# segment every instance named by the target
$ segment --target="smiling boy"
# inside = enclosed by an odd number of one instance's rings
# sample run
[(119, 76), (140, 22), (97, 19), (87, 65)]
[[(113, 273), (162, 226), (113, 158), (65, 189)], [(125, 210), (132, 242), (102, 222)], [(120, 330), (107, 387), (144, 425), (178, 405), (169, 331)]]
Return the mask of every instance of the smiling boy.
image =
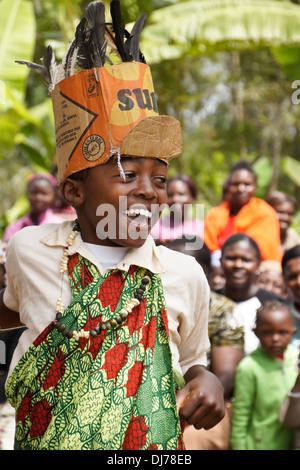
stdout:
[[(108, 119), (96, 119), (87, 130), (84, 118), (84, 141), (81, 134), (76, 146), (57, 134), (59, 168), (62, 191), (66, 201), (76, 209), (78, 221), (25, 229), (14, 236), (8, 249), (7, 264), (8, 285), (4, 293), (0, 323), (3, 329), (25, 324), (28, 329), (21, 338), (13, 359), (7, 387), (7, 397), (16, 410), (16, 449), (122, 449), (127, 450), (150, 449), (183, 449), (180, 416), (196, 427), (208, 429), (218, 423), (224, 415), (223, 391), (220, 382), (205, 369), (208, 344), (207, 327), (209, 288), (202, 270), (194, 259), (155, 245), (150, 235), (151, 223), (159, 214), (159, 209), (166, 201), (167, 161), (181, 152), (179, 123), (172, 118), (139, 112), (140, 118), (123, 131), (111, 123), (124, 122), (117, 116), (125, 110), (113, 101)], [(73, 91), (68, 79), (91, 80), (91, 73), (97, 78), (98, 100), (109, 90), (127, 87), (143, 73), (149, 77), (149, 67), (126, 63), (98, 68), (66, 78), (55, 86), (54, 105), (57, 133), (68, 127), (67, 106), (73, 107), (76, 100), (67, 96)], [(88, 24), (104, 10), (102, 2), (94, 2), (87, 9)], [(89, 100), (84, 87), (77, 92), (76, 101)], [(80, 22), (80, 34), (92, 34)], [(113, 19), (119, 3), (114, 1), (111, 6)], [(185, 383), (179, 378), (182, 373)]]

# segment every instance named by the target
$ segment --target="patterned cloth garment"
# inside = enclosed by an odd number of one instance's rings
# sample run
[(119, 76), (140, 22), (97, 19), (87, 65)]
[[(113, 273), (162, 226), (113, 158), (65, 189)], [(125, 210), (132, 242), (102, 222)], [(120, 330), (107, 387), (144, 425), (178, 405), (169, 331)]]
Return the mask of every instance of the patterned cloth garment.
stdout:
[[(133, 309), (124, 322), (115, 328), (107, 328), (94, 338), (66, 338), (54, 327), (55, 321), (47, 327), (25, 354), (9, 378), (6, 391), (9, 401), (16, 409), (16, 449), (137, 450), (153, 449), (164, 450), (183, 449), (181, 424), (176, 409), (176, 385), (173, 372), (164, 297), (160, 276), (153, 275), (139, 305)], [(76, 253), (69, 258), (68, 269), (73, 301), (63, 313), (62, 322), (70, 330), (90, 330), (102, 323), (117, 317), (118, 313), (138, 288), (145, 273), (145, 269), (132, 266), (127, 273), (119, 270), (113, 270), (101, 276), (93, 264)]]

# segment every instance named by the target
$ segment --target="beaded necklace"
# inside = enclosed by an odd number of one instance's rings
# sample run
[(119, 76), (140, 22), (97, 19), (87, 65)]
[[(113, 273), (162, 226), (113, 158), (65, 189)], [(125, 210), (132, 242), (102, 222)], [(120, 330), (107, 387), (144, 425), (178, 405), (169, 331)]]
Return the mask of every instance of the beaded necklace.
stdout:
[[(135, 292), (135, 296), (129, 300), (124, 308), (122, 308), (114, 318), (104, 322), (99, 322), (98, 325), (89, 331), (81, 329), (79, 332), (70, 330), (63, 324), (62, 320), (64, 309), (63, 302), (61, 297), (58, 298), (56, 304), (56, 318), (52, 323), (53, 327), (65, 337), (69, 339), (74, 338), (77, 340), (80, 338), (95, 338), (104, 331), (116, 328), (125, 322), (128, 316), (136, 306), (138, 306), (150, 281), (153, 274), (147, 270), (145, 275), (142, 279), (140, 286)], [(69, 247), (73, 245), (76, 237), (80, 231), (78, 220), (76, 220), (73, 228), (69, 234), (66, 242), (67, 246), (64, 250), (60, 265), (59, 272), (63, 275), (68, 269), (68, 265)]]

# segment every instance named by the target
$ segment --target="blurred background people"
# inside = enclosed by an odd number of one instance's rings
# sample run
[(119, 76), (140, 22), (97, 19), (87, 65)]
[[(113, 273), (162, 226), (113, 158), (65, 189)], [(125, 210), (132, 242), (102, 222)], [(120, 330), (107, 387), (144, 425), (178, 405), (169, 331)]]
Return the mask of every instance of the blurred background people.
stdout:
[(299, 347), (300, 341), (300, 245), (297, 245), (292, 248), (286, 251), (283, 256), (282, 263), (282, 268), (286, 286), (290, 301), (293, 307), (294, 322), (297, 330), (293, 338), (293, 341), (296, 346)]
[(195, 184), (187, 175), (177, 175), (167, 181), (167, 202), (169, 213), (162, 216), (159, 220), (153, 227), (151, 231), (151, 235), (155, 239), (157, 243), (161, 243), (166, 244), (167, 241), (182, 237), (184, 235), (196, 236), (203, 239), (203, 220), (193, 217), (192, 212), (193, 208), (193, 204), (196, 200), (197, 196), (197, 192)]
[(213, 266), (212, 264), (211, 267), (207, 276), (207, 277), (211, 290), (216, 291), (218, 291), (224, 287), (225, 283), (225, 279), (223, 269), (221, 265)]
[(4, 241), (7, 243), (12, 235), (27, 226), (38, 225), (49, 223), (58, 223), (62, 222), (62, 219), (55, 215), (53, 211), (53, 207), (55, 199), (55, 193), (57, 185), (57, 181), (51, 174), (45, 173), (38, 173), (30, 176), (27, 188), (27, 195), (30, 206), (30, 210), (25, 216), (9, 225), (7, 227), (4, 233)]
[(233, 406), (231, 438), (231, 450), (292, 450), (294, 446), (294, 431), (283, 425), (279, 419), (279, 412), (281, 404), (290, 388), (294, 385), (297, 375), (295, 366), (300, 352), (290, 343), (295, 331), (291, 309), (288, 305), (276, 302), (265, 304), (257, 311), (255, 329), (259, 342), (258, 348), (240, 362), (237, 368)]
[(255, 240), (259, 247), (262, 260), (275, 260), (280, 262), (282, 257), (279, 224), (278, 218), (275, 210), (265, 201), (254, 196), (257, 186), (257, 178), (250, 164), (245, 161), (241, 161), (232, 167), (228, 180), (226, 182), (226, 195), (220, 205), (213, 208), (209, 211), (204, 220), (204, 240), (211, 252), (214, 259), (220, 258), (220, 251), (224, 243), (228, 237), (236, 233), (244, 233), (249, 235)]
[(280, 228), (280, 232), (281, 244), (283, 253), (294, 246), (300, 244), (300, 235), (291, 226), (297, 207), (296, 199), (292, 196), (280, 191), (276, 191), (270, 195), (267, 201), (275, 210), (278, 216)]
[[(56, 184), (55, 188), (55, 194), (54, 203), (52, 209), (55, 215), (62, 218), (62, 221), (67, 220), (76, 220), (76, 211), (64, 198), (59, 184)], [(57, 181), (59, 181), (58, 168), (56, 164), (54, 164), (51, 170), (51, 173)]]
[(284, 279), (282, 271), (281, 263), (274, 261), (262, 261), (259, 267), (259, 272), (256, 283), (258, 287), (274, 293), (279, 296), (283, 298), (287, 298), (288, 296)]
[(265, 301), (282, 300), (281, 297), (269, 291), (258, 287), (257, 282), (261, 260), (260, 250), (256, 241), (244, 233), (238, 233), (229, 237), (223, 245), (222, 249), (221, 264), (223, 269), (225, 280), (225, 285), (219, 292), (235, 302), (236, 305), (235, 310), (239, 312), (243, 320), (244, 330), (244, 340), (245, 342), (244, 351), (246, 355), (253, 351), (258, 345), (258, 339), (253, 330), (256, 311)]

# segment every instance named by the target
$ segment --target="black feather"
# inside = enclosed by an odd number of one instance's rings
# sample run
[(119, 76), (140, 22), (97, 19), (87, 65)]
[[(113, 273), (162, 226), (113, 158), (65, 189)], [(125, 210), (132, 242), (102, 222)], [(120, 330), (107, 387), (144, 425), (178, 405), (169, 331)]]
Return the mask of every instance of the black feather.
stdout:
[(70, 76), (71, 70), (71, 65), (73, 57), (73, 56), (76, 52), (76, 40), (74, 39), (71, 43), (68, 50), (65, 58), (64, 69), (65, 76), (66, 78)]
[(120, 5), (120, 0), (113, 0), (110, 4), (110, 9), (112, 20), (113, 31), (115, 35), (115, 42), (116, 46), (121, 58), (124, 62), (130, 60), (130, 59), (126, 53), (124, 47), (124, 39), (125, 31), (122, 25), (122, 21)]
[(43, 75), (47, 83), (49, 84), (51, 79), (50, 78), (47, 70), (46, 67), (43, 66), (29, 61), (14, 61), (17, 63), (22, 65), (26, 65), (29, 68), (34, 70), (34, 71)]
[(91, 3), (88, 7), (86, 11), (87, 15), (87, 21), (86, 25), (88, 41), (88, 46), (89, 50), (90, 60), (95, 67), (101, 67), (105, 64), (106, 51), (105, 28), (105, 6), (101, 1)]
[(136, 21), (132, 29), (130, 36), (130, 42), (129, 46), (130, 54), (133, 60), (138, 61), (140, 61), (141, 56), (140, 49), (140, 38), (142, 30), (144, 26), (144, 23), (146, 18), (146, 14), (145, 13), (141, 15), (140, 15)]
[(86, 32), (86, 22), (87, 22), (86, 18), (82, 18), (76, 29), (75, 38), (75, 44), (78, 49), (77, 56), (77, 65), (82, 69), (90, 69), (92, 66), (90, 59), (88, 47), (88, 40)]
[(54, 52), (51, 46), (49, 45), (46, 49), (46, 50), (42, 59), (43, 64), (47, 72), (49, 83), (51, 83), (51, 67), (54, 56)]

